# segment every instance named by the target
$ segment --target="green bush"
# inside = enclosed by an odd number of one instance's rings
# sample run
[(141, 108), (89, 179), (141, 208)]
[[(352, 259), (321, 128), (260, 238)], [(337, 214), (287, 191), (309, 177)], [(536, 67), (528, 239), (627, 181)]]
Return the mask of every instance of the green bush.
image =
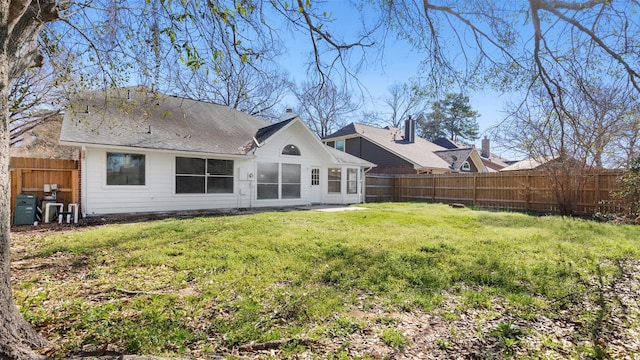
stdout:
[(614, 198), (621, 201), (622, 209), (622, 215), (631, 216), (636, 216), (640, 215), (640, 156), (638, 156), (630, 163), (629, 167), (625, 172), (619, 181), (620, 185), (620, 190), (613, 194)]

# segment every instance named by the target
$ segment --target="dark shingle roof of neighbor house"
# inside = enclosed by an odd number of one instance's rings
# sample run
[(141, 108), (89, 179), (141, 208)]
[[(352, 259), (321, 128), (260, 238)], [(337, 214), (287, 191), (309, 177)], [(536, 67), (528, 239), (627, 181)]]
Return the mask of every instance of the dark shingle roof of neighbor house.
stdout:
[(357, 123), (351, 123), (325, 138), (324, 141), (345, 137), (347, 138), (357, 135), (381, 147), (414, 164), (416, 168), (431, 169), (449, 169), (449, 164), (433, 152), (447, 149), (415, 136), (415, 143), (410, 143), (404, 139), (404, 131), (398, 128), (390, 127), (380, 128)]
[(454, 149), (467, 148), (472, 146), (463, 143), (446, 138), (442, 137), (436, 139), (432, 142), (447, 149)]
[(155, 93), (140, 87), (132, 87), (103, 91), (90, 92), (78, 97), (66, 113), (60, 137), (62, 143), (110, 145), (156, 149), (239, 155), (244, 154), (251, 148), (253, 137), (260, 129), (270, 125), (269, 123), (225, 106)]
[(462, 149), (450, 149), (437, 151), (434, 153), (447, 162), (452, 170), (460, 170), (464, 162), (468, 160), (472, 152), (476, 150), (473, 148), (466, 148)]

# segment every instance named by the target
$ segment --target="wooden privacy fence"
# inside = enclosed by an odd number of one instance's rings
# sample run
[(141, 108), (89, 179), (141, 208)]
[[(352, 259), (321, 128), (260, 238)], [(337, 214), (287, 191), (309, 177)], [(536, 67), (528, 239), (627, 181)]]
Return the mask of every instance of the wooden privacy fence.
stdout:
[(12, 215), (15, 210), (16, 202), (16, 195), (21, 194), (35, 194), (40, 201), (44, 196), (44, 184), (57, 184), (57, 200), (66, 204), (79, 202), (79, 178), (78, 161), (71, 160), (26, 158), (12, 157), (10, 164), (11, 190), (11, 209)]
[(618, 190), (618, 180), (623, 172), (616, 170), (602, 170), (570, 175), (564, 175), (555, 179), (546, 171), (527, 171), (431, 175), (395, 175), (367, 174), (366, 183), (366, 202), (380, 202), (389, 201), (406, 202), (411, 201), (453, 203), (461, 203), (472, 206), (544, 213), (563, 213), (562, 200), (571, 202), (573, 214), (590, 215), (600, 211), (611, 212), (615, 210), (617, 203), (611, 199), (611, 192)]

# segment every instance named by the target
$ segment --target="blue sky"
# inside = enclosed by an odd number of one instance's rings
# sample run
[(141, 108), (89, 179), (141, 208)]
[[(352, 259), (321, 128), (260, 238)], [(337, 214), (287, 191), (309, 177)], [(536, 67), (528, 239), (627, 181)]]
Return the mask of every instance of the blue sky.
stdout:
[[(365, 105), (364, 109), (383, 111), (383, 107), (379, 105), (388, 94), (388, 88), (397, 83), (408, 83), (411, 78), (419, 75), (419, 68), (421, 60), (425, 55), (414, 50), (405, 41), (397, 40), (391, 35), (386, 40), (383, 56), (379, 58), (374, 54), (367, 54), (367, 65), (358, 72), (357, 77), (370, 94), (372, 101)], [(471, 106), (481, 114), (478, 120), (481, 134), (502, 120), (504, 104), (510, 96), (502, 95), (490, 89), (485, 90), (466, 94), (470, 99)], [(335, 21), (328, 29), (338, 33), (335, 38), (347, 41), (354, 39), (362, 27), (357, 12), (349, 6), (347, 1), (329, 1), (323, 5), (327, 10), (332, 12)], [(289, 45), (283, 58), (288, 63), (286, 67), (291, 77), (299, 83), (306, 79), (306, 65), (304, 60), (308, 58), (309, 50), (308, 41), (301, 33), (284, 41)], [(445, 92), (459, 92), (455, 87)], [(354, 57), (361, 56), (356, 50)], [(480, 147), (480, 138), (475, 146)]]

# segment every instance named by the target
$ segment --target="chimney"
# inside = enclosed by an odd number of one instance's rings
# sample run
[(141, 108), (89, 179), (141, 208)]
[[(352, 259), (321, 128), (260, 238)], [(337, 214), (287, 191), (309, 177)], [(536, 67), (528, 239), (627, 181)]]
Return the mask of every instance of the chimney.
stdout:
[(411, 119), (411, 115), (405, 122), (405, 132), (404, 136), (405, 140), (409, 143), (414, 143), (415, 141), (415, 120)]
[(489, 158), (490, 156), (490, 141), (486, 136), (482, 139), (482, 143), (481, 156), (485, 158)]
[(279, 121), (283, 121), (292, 119), (298, 116), (293, 110), (292, 108), (287, 108), (284, 113), (280, 116)]

